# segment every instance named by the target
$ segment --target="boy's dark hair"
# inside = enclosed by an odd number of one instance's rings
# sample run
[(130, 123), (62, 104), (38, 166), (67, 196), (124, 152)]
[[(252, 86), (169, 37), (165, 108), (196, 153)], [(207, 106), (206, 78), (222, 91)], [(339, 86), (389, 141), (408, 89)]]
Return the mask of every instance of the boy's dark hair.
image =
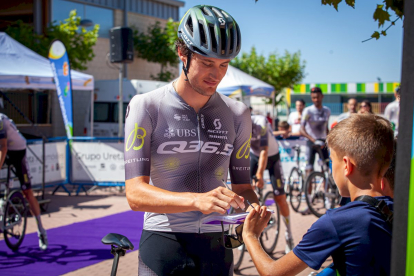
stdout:
[(330, 132), (327, 137), (327, 144), (329, 148), (334, 150), (338, 157), (348, 156), (352, 158), (358, 171), (364, 176), (368, 176), (374, 173), (382, 177), (388, 168), (391, 162), (394, 150), (394, 133), (388, 120), (380, 116), (369, 114), (355, 114), (337, 124)]
[(394, 191), (395, 177), (396, 159), (397, 140), (395, 140), (394, 143), (394, 153), (390, 164), (384, 176), (388, 182), (392, 191)]
[(289, 125), (287, 121), (281, 121), (278, 123), (278, 127), (285, 129), (289, 129)]

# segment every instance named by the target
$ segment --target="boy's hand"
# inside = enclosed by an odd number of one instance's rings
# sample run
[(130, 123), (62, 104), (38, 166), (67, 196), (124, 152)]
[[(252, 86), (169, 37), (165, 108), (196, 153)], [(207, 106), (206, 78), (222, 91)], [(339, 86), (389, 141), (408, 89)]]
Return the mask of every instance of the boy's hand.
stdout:
[(256, 205), (255, 209), (251, 210), (249, 214), (247, 216), (244, 222), (243, 233), (242, 232), (243, 238), (243, 240), (247, 239), (250, 237), (257, 239), (258, 239), (261, 233), (267, 225), (270, 219), (271, 215), (271, 213), (267, 211), (266, 205), (261, 207), (257, 206)]

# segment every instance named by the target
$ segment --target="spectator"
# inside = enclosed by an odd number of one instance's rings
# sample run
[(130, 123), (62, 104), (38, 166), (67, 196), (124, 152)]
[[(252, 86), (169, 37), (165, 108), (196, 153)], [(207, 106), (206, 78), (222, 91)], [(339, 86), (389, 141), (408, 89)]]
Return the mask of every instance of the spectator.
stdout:
[(389, 103), (385, 109), (384, 114), (385, 118), (387, 118), (391, 123), (393, 127), (395, 137), (398, 136), (398, 125), (400, 106), (400, 87), (398, 87), (395, 91), (394, 95), (395, 95), (396, 100), (390, 103)]
[(352, 114), (356, 114), (357, 112), (357, 106), (358, 104), (356, 99), (354, 98), (350, 98), (347, 103), (347, 106), (348, 112), (343, 113), (339, 115), (336, 121), (338, 123), (343, 120), (347, 118)]
[(270, 125), (271, 125), (271, 126), (273, 130), (273, 120), (271, 116), (270, 117), (270, 112), (267, 112), (266, 118)]
[(302, 117), (302, 113), (305, 107), (305, 101), (302, 99), (295, 101), (295, 105), (296, 111), (289, 114), (288, 121), (288, 122), (290, 126), (291, 135), (294, 136), (300, 136), (301, 134), (300, 130)]
[(360, 105), (360, 109), (358, 113), (361, 114), (374, 114), (372, 110), (372, 106), (369, 100), (363, 100)]
[(291, 136), (290, 129), (290, 127), (287, 121), (280, 121), (278, 124), (278, 129), (277, 131), (273, 131), (273, 135), (276, 136), (280, 136), (284, 139), (289, 138), (287, 137)]

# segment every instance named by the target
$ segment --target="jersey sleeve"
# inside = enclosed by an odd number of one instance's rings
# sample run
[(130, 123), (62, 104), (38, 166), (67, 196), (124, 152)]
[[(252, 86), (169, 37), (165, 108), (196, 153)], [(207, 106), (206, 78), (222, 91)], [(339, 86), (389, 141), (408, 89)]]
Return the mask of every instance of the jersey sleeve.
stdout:
[(259, 120), (260, 132), (260, 147), (263, 147), (268, 146), (269, 142), (268, 137), (268, 131), (269, 125), (267, 120), (266, 117), (264, 117)]
[(336, 230), (329, 215), (325, 215), (315, 222), (303, 237), (299, 244), (293, 249), (294, 254), (300, 259), (313, 269), (319, 270), (321, 266), (325, 261), (340, 245), (340, 241), (337, 234)]
[(124, 160), (125, 166), (125, 180), (131, 179), (140, 176), (150, 176), (151, 152), (151, 136), (153, 128), (150, 115), (148, 112), (148, 107), (144, 95), (139, 95), (132, 98), (127, 108), (125, 122)]
[(4, 117), (0, 119), (0, 139), (7, 139), (7, 125), (8, 121)]
[(250, 183), (250, 146), (252, 130), (252, 124), (249, 110), (246, 108), (241, 116), (236, 116), (236, 138), (233, 146), (233, 150), (230, 157), (230, 162), (229, 171), (232, 184), (245, 184)]
[(310, 116), (307, 108), (305, 108), (303, 112), (301, 121), (301, 125), (304, 126), (306, 125), (308, 120), (309, 120), (309, 116)]

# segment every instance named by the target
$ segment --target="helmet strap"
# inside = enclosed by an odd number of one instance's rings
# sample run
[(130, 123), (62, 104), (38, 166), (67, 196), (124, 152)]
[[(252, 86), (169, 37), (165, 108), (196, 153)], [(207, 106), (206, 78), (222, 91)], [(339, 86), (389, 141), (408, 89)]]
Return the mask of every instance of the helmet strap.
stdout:
[(187, 58), (187, 63), (185, 67), (184, 68), (184, 63), (182, 68), (186, 77), (186, 78), (183, 80), (188, 81), (188, 76), (187, 76), (189, 69), (191, 59), (191, 55), (192, 55), (191, 51), (188, 51)]

